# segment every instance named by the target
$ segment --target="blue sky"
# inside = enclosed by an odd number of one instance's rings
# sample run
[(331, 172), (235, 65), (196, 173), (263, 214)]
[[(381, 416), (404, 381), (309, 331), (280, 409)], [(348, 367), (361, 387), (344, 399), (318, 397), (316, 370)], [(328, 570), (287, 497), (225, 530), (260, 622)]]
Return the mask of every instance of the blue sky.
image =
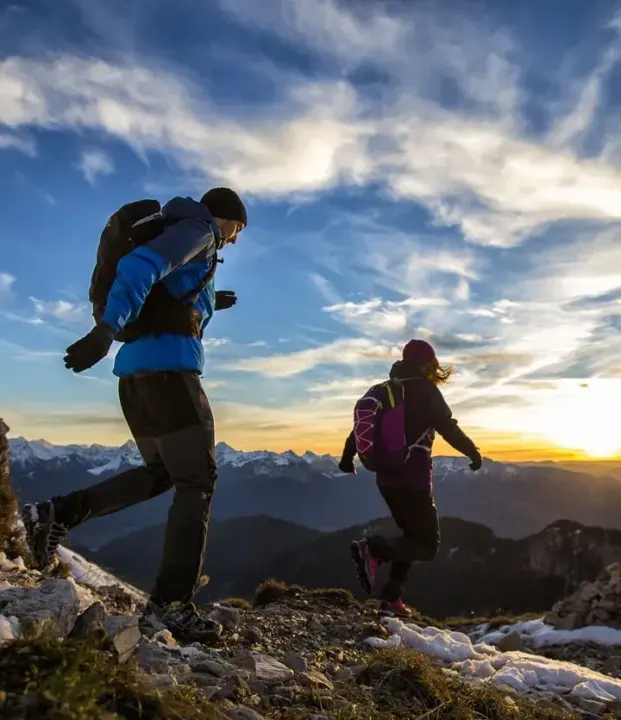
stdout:
[(118, 409), (109, 358), (81, 378), (64, 371), (63, 348), (90, 328), (87, 292), (99, 234), (108, 216), (123, 203), (143, 197), (200, 196), (211, 184), (230, 184), (247, 199), (250, 223), (236, 247), (227, 249), (216, 285), (237, 290), (238, 306), (215, 317), (206, 338), (205, 384), (218, 421), (218, 439), (246, 448), (338, 450), (350, 423), (352, 403), (371, 381), (382, 378), (406, 339), (425, 336), (458, 371), (446, 392), (456, 416), (488, 455), (499, 457), (559, 456), (560, 451), (613, 455), (621, 444), (614, 422), (621, 398), (620, 330), (621, 326), (621, 92), (621, 6), (609, 1), (375, 3), (329, 0), (182, 0), (178, 2), (73, 0), (63, 3), (40, 1), (8, 5), (0, 13), (0, 154), (2, 229), (0, 236), (0, 389), (4, 414), (14, 433), (57, 441), (120, 442), (128, 435)]

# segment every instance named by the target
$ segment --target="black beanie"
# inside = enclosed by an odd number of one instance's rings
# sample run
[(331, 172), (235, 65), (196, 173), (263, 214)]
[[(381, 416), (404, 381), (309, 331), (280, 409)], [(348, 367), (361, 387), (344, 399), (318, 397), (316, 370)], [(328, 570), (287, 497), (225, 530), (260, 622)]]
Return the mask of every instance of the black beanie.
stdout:
[(247, 225), (247, 216), (246, 209), (241, 199), (237, 193), (229, 188), (221, 187), (211, 189), (202, 196), (201, 201), (209, 210), (213, 217), (240, 222), (245, 226)]

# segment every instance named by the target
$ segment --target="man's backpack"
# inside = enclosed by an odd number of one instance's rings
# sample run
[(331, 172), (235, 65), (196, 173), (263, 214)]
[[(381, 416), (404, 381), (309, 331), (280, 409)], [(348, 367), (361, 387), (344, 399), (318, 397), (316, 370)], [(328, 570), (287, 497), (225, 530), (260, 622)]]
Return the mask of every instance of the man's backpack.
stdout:
[[(101, 235), (98, 247), (96, 264), (92, 275), (89, 294), (94, 319), (97, 323), (103, 318), (109, 293), (115, 279), (118, 262), (131, 251), (161, 234), (169, 224), (162, 215), (160, 203), (156, 200), (146, 199), (127, 204), (118, 209), (109, 219)], [(135, 321), (130, 323), (116, 335), (115, 340), (122, 342), (130, 342), (149, 333), (170, 333), (196, 337), (201, 337), (200, 314), (193, 306), (198, 296), (210, 281), (215, 273), (217, 258), (215, 254), (209, 270), (199, 285), (180, 298), (174, 297), (161, 282), (153, 287)]]

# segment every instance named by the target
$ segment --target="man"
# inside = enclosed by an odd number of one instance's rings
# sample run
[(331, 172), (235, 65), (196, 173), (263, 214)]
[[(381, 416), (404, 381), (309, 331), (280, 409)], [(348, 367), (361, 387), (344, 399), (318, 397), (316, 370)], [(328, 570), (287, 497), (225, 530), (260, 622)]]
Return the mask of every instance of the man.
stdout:
[[(482, 467), (482, 458), (476, 445), (459, 427), (438, 386), (447, 382), (453, 372), (453, 367), (442, 367), (432, 346), (423, 340), (413, 339), (405, 345), (401, 360), (394, 363), (390, 372), (390, 380), (395, 392), (402, 388), (404, 400), (403, 428), (409, 451), (404, 464), (391, 470), (382, 469), (376, 472), (377, 485), (395, 523), (402, 532), (402, 537), (394, 539), (376, 535), (352, 543), (351, 550), (362, 588), (370, 595), (375, 591), (375, 577), (380, 564), (390, 564), (389, 579), (380, 592), (380, 611), (382, 615), (407, 617), (411, 614), (402, 599), (403, 589), (413, 562), (430, 561), (437, 555), (440, 542), (440, 531), (437, 512), (432, 490), (432, 449), (436, 431), (455, 449), (471, 460), (470, 468), (475, 472)], [(359, 416), (358, 427), (347, 438), (339, 466), (344, 473), (355, 473), (354, 459), (361, 444), (356, 437), (356, 431), (365, 433), (369, 423)]]
[(174, 498), (169, 513), (160, 570), (146, 612), (154, 612), (180, 641), (206, 640), (221, 630), (217, 623), (201, 616), (192, 602), (201, 576), (211, 500), (217, 478), (213, 416), (199, 377), (205, 360), (201, 337), (214, 312), (234, 306), (237, 297), (230, 291), (215, 292), (213, 278), (217, 250), (234, 243), (247, 222), (246, 210), (238, 194), (227, 188), (213, 188), (198, 203), (190, 198), (175, 197), (162, 208), (158, 234), (120, 259), (100, 318), (93, 330), (66, 350), (65, 367), (81, 373), (107, 356), (114, 338), (130, 332), (130, 340), (122, 345), (115, 359), (114, 374), (118, 376), (121, 409), (146, 465), (122, 473), (83, 490), (23, 508), (23, 516), (28, 542), (38, 566), (43, 569), (53, 561), (58, 546), (69, 530), (90, 518), (105, 516), (175, 489)]

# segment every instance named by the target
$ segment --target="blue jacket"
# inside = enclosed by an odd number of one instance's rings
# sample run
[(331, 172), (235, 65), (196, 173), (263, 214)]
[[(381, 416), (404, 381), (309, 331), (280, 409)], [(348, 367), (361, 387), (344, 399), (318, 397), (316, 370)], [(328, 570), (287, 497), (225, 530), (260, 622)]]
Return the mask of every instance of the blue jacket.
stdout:
[[(162, 209), (163, 217), (178, 220), (156, 238), (134, 250), (119, 261), (115, 280), (108, 295), (103, 321), (117, 332), (129, 322), (135, 320), (154, 284), (161, 281), (174, 296), (180, 297), (199, 285), (215, 260), (214, 253), (220, 241), (219, 230), (206, 206), (189, 198), (174, 197)], [(201, 372), (204, 364), (204, 352), (201, 339), (169, 334), (149, 335), (121, 346), (115, 359), (114, 374), (120, 377), (143, 372), (191, 370)], [(213, 278), (199, 296), (194, 306), (201, 313), (201, 326), (204, 330), (211, 319), (215, 309), (215, 286)]]

